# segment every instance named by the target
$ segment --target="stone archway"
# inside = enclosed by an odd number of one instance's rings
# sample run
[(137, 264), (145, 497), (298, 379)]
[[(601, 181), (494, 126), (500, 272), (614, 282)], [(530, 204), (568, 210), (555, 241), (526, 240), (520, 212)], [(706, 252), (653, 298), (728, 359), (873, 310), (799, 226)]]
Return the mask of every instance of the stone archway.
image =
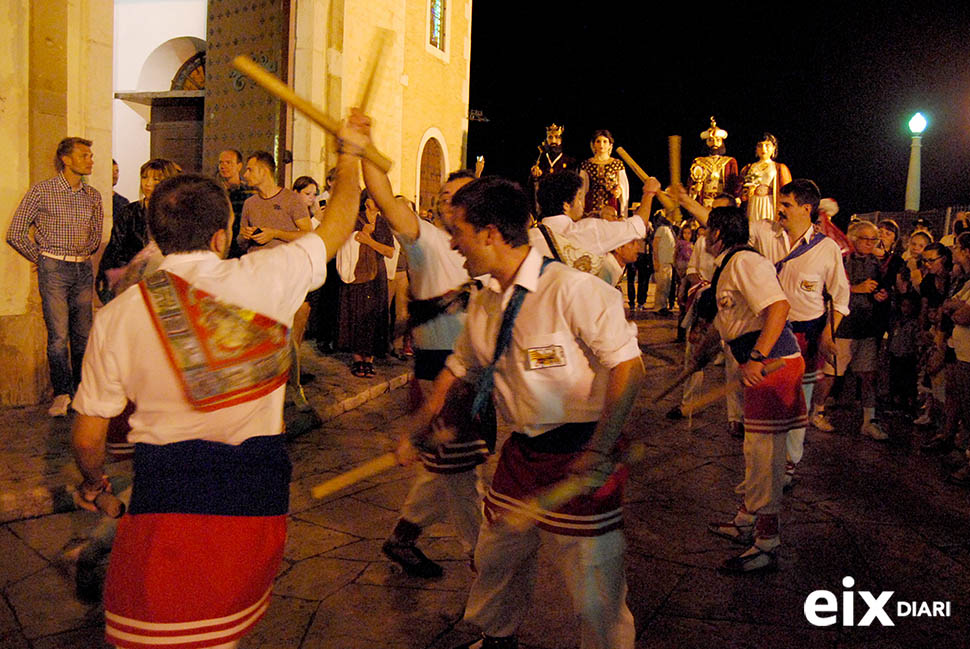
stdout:
[(444, 154), (440, 143), (435, 137), (430, 137), (424, 144), (420, 158), (420, 166), (418, 200), (418, 211), (422, 213), (432, 208), (436, 196), (442, 184), (444, 164)]

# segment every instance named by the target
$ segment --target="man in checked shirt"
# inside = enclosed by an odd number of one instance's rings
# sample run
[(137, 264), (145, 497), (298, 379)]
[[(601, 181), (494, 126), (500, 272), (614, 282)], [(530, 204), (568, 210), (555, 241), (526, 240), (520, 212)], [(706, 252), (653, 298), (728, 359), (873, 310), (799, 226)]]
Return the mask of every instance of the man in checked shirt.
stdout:
[(82, 181), (93, 169), (92, 141), (77, 137), (67, 137), (59, 143), (53, 160), (58, 175), (33, 186), (24, 197), (15, 213), (6, 235), (7, 242), (30, 262), (37, 264), (39, 286), (45, 323), (48, 333), (47, 353), (51, 380), (55, 397), (48, 413), (55, 417), (66, 415), (73, 393), (80, 381), (81, 364), (92, 323), (93, 274), (90, 257), (101, 244), (103, 216), (102, 198), (99, 192)]

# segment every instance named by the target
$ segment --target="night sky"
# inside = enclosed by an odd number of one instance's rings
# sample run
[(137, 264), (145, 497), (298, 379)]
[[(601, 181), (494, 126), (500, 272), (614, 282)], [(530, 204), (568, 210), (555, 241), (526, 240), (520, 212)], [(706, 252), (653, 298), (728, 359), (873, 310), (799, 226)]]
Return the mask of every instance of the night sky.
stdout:
[[(565, 124), (564, 149), (578, 160), (590, 156), (588, 144), (592, 130), (606, 127), (647, 172), (668, 183), (667, 135), (682, 135), (684, 176), (692, 158), (707, 152), (698, 134), (708, 127), (711, 114), (728, 133), (727, 152), (743, 165), (754, 160), (755, 144), (766, 130), (780, 139), (778, 161), (788, 165), (794, 177), (809, 177), (850, 212), (903, 209), (910, 143), (908, 118), (919, 109), (931, 122), (922, 139), (922, 209), (970, 204), (970, 2), (883, 2), (875, 8), (869, 3), (772, 4), (769, 11), (746, 9), (748, 3), (720, 3), (721, 13), (705, 8), (703, 15), (685, 8), (694, 3), (672, 2), (658, 10), (659, 3), (610, 2), (583, 4), (478, 0), (473, 7), (470, 109), (481, 111), (490, 122), (470, 122), (468, 157), (486, 155), (486, 172), (525, 180), (548, 123)], [(629, 171), (634, 200), (639, 200), (641, 185)], [(581, 6), (600, 7), (595, 13)]]

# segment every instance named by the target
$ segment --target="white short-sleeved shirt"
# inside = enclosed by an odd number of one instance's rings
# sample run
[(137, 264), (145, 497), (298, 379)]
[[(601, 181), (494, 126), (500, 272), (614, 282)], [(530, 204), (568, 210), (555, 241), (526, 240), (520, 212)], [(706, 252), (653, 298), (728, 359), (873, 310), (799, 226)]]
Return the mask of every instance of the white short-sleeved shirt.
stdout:
[(570, 217), (562, 214), (543, 218), (541, 222), (554, 231), (567, 237), (579, 247), (593, 254), (604, 255), (630, 241), (637, 239), (643, 239), (646, 235), (646, 226), (639, 215), (617, 221), (608, 221), (590, 216), (574, 222)]
[[(407, 257), (410, 290), (415, 299), (427, 299), (440, 296), (459, 287), (471, 278), (464, 267), (465, 259), (459, 252), (451, 248), (450, 235), (419, 217), (418, 222), (419, 235), (417, 239), (411, 239), (399, 233), (395, 233)], [(422, 350), (450, 350), (464, 325), (464, 312), (443, 314), (413, 329), (412, 333), (415, 347)]]
[(690, 259), (688, 263), (687, 274), (697, 274), (705, 281), (710, 282), (716, 269), (715, 257), (707, 251), (706, 236), (701, 236), (695, 241)]
[[(624, 269), (612, 253), (600, 255), (604, 261), (600, 271), (595, 275), (612, 286), (615, 286), (621, 279)], [(529, 245), (538, 251), (540, 255), (552, 259), (556, 258), (555, 254), (551, 251), (548, 243), (539, 228), (534, 227), (529, 229)]]
[[(831, 295), (834, 310), (848, 316), (850, 291), (840, 248), (833, 239), (826, 238), (807, 252), (784, 263), (779, 276), (779, 281), (788, 298), (791, 308), (788, 319), (793, 322), (813, 320), (825, 313), (823, 289)], [(779, 262), (803, 241), (809, 241), (814, 234), (814, 228), (809, 228), (802, 238), (792, 243), (783, 227), (775, 221), (760, 220), (750, 224), (750, 243), (773, 263)]]
[(676, 249), (676, 242), (674, 237), (672, 228), (667, 225), (662, 225), (656, 229), (653, 241), (653, 255), (654, 263), (660, 265), (672, 265), (674, 261)]
[(502, 291), (497, 281), (490, 279), (486, 286), (473, 294), (467, 313), (466, 328), (456, 342), (454, 353), (448, 358), (447, 367), (457, 376), (473, 383), (481, 369), (491, 362), (504, 310), (517, 284), (529, 289), (514, 325), (512, 340), (496, 367), (494, 396), (497, 409), (519, 431), (531, 436), (539, 435), (564, 423), (597, 421), (602, 413), (610, 368), (640, 355), (636, 326), (625, 319), (621, 294), (597, 277), (570, 268), (560, 263), (551, 263), (540, 276), (542, 256), (532, 247), (509, 289)]
[[(743, 250), (733, 255), (718, 279), (716, 298), (718, 306), (718, 311), (714, 323), (724, 341), (731, 341), (746, 333), (762, 330), (764, 322), (763, 310), (773, 303), (786, 300), (786, 296), (778, 281), (773, 264), (763, 256), (754, 252)], [(717, 264), (721, 263), (726, 253), (717, 256)]]
[[(109, 418), (121, 413), (129, 399), (137, 405), (130, 421), (129, 441), (162, 444), (198, 439), (237, 445), (251, 437), (281, 433), (284, 386), (255, 400), (209, 412), (195, 410), (185, 397), (177, 375), (171, 366), (139, 288), (135, 285), (110, 302), (96, 315), (85, 353), (81, 383), (73, 406), (81, 414)], [(290, 326), (295, 312), (304, 301), (308, 291), (321, 286), (326, 277), (326, 247), (318, 236), (309, 234), (291, 243), (250, 253), (239, 259), (222, 260), (213, 252), (195, 252), (167, 255), (160, 267), (184, 279), (194, 287), (211, 294), (225, 302), (247, 308)]]

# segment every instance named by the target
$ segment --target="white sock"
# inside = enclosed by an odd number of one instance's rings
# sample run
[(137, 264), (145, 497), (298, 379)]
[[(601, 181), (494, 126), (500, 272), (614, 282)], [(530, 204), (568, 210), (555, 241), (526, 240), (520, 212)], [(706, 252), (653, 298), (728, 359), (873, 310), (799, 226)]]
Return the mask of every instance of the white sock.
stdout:
[(864, 421), (864, 425), (869, 424), (875, 417), (875, 407), (864, 407), (863, 410)]

